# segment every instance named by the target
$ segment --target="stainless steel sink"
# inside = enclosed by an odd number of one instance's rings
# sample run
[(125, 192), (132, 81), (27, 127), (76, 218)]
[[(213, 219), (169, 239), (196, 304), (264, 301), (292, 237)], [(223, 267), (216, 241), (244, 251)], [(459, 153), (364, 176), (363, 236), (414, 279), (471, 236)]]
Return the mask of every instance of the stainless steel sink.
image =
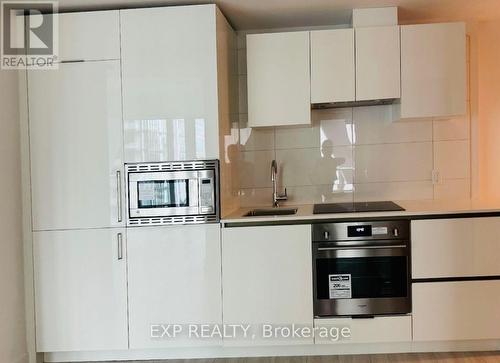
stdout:
[(244, 215), (245, 217), (258, 216), (265, 216), (286, 215), (292, 215), (296, 214), (298, 209), (296, 208), (269, 208), (267, 209), (255, 209), (250, 211), (246, 214)]

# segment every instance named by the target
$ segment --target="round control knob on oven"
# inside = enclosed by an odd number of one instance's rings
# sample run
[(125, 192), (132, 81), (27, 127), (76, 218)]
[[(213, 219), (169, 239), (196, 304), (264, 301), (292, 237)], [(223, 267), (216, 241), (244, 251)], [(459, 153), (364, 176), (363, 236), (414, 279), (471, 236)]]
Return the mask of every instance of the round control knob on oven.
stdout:
[(329, 231), (325, 231), (324, 234), (324, 239), (327, 240), (329, 239), (330, 235)]

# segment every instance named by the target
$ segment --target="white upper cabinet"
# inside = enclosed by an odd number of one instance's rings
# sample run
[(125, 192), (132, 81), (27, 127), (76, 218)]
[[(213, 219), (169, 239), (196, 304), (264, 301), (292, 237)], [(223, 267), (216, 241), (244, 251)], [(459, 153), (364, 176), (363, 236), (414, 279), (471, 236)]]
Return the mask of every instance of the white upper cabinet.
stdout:
[(186, 160), (219, 158), (218, 145), (217, 51), (216, 46), (216, 5), (200, 5), (172, 7), (121, 10), (121, 44), (123, 88), (123, 110), (125, 141), (125, 162)]
[(222, 345), (221, 339), (202, 339), (190, 338), (185, 334), (179, 334), (176, 339), (158, 338), (159, 333), (163, 332), (157, 324), (222, 324), (220, 224), (204, 224), (206, 225), (150, 227), (129, 228), (127, 232), (128, 252), (128, 266), (130, 349), (139, 349), (199, 345)]
[(248, 98), (248, 127), (310, 124), (311, 120), (310, 109), (310, 80), (309, 31), (293, 32), (258, 34), (247, 35), (247, 76)]
[[(287, 337), (265, 338), (262, 333), (262, 324), (274, 324), (274, 327), (296, 325), (312, 328), (313, 320), (313, 306), (311, 248), (311, 225), (297, 225), (293, 226), (271, 226), (223, 228), (222, 247), (223, 305), (224, 324), (240, 324), (244, 322), (251, 325), (247, 338), (241, 335), (234, 339), (226, 339), (223, 345), (265, 345), (312, 344), (314, 339), (307, 337)], [(255, 339), (250, 338), (255, 332)]]
[(327, 30), (311, 31), (310, 35), (311, 45), (311, 104), (321, 103), (346, 102), (355, 101), (355, 84), (354, 29), (337, 29), (333, 30)]
[(400, 99), (400, 39), (398, 26), (383, 26), (379, 27), (355, 28), (356, 60), (356, 101), (360, 101), (390, 99)]
[(36, 313), (36, 347), (38, 352), (113, 350), (124, 350), (128, 348), (127, 303), (127, 274), (125, 229), (107, 229), (34, 232), (33, 237), (34, 274)]
[(58, 14), (59, 28), (58, 36), (59, 38), (59, 61), (94, 60), (99, 60), (120, 59), (120, 41), (119, 12), (117, 11), (103, 11), (89, 12), (67, 13)]
[(439, 117), (462, 115), (466, 113), (466, 96), (467, 92), (466, 77), (466, 48), (465, 23), (445, 23), (441, 24), (410, 25), (401, 27), (401, 118)]
[(64, 63), (59, 65), (59, 69), (52, 71), (28, 71), (29, 114), (31, 165), (32, 214), (34, 230), (43, 230), (123, 226), (123, 154), (120, 70), (119, 61)]

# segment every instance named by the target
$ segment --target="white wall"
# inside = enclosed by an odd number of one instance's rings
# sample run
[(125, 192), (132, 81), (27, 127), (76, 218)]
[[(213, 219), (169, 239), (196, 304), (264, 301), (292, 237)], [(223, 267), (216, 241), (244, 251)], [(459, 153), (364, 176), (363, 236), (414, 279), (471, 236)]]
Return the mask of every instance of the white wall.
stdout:
[(27, 361), (27, 350), (26, 346), (23, 271), (22, 216), (21, 211), (21, 178), (18, 98), (18, 80), (16, 71), (5, 71), (1, 70), (0, 75), (0, 162), (2, 169), (0, 176), (0, 296), (0, 362), (18, 363)]

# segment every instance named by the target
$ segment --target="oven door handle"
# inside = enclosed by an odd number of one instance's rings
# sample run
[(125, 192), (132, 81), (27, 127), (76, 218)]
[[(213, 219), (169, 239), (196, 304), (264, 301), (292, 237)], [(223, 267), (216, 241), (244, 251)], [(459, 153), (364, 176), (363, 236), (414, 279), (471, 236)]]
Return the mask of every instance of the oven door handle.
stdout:
[(317, 258), (353, 258), (376, 257), (385, 257), (408, 256), (409, 252), (406, 245), (402, 244), (400, 245), (390, 245), (368, 246), (360, 246), (352, 247), (354, 246), (331, 247), (319, 247), (315, 250), (314, 257)]
[(378, 246), (353, 246), (333, 247), (320, 247), (316, 250), (321, 251), (328, 251), (347, 250), (355, 250), (376, 249), (382, 249), (401, 248), (405, 248), (408, 246), (406, 245), (380, 245)]

